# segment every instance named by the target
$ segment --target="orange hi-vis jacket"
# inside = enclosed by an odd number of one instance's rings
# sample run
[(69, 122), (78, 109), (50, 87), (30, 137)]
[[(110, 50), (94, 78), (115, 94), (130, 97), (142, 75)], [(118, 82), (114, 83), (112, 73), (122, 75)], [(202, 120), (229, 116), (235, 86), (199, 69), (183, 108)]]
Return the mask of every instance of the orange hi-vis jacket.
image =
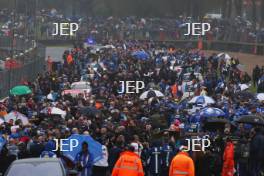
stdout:
[(180, 152), (174, 157), (171, 163), (169, 172), (169, 176), (195, 176), (195, 172), (194, 163), (193, 161), (186, 152)]
[(144, 176), (144, 174), (141, 160), (139, 156), (133, 152), (128, 151), (121, 153), (121, 154), (117, 162), (116, 163), (114, 168), (112, 172), (112, 176)]

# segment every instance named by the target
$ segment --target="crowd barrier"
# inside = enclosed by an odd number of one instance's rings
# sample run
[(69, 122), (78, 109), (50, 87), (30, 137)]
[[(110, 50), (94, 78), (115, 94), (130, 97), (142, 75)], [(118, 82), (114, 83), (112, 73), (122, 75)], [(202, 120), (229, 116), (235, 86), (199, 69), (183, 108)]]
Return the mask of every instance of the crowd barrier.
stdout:
[[(23, 51), (28, 49), (34, 47), (34, 41), (27, 39), (24, 38), (24, 36), (17, 36), (14, 38), (6, 36), (1, 36), (0, 39), (0, 49), (11, 50), (12, 48), (12, 44), (13, 46), (13, 50), (16, 51)], [(12, 41), (13, 40), (15, 41)]]

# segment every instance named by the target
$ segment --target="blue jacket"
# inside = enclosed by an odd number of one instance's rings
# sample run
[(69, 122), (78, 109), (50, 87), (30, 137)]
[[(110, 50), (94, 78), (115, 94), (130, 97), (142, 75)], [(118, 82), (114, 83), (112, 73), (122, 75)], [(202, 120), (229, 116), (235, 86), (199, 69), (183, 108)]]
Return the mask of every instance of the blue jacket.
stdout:
[(162, 148), (162, 167), (165, 168), (169, 168), (171, 161), (173, 158), (175, 154), (175, 152), (173, 148), (173, 147), (168, 144), (164, 144)]
[(161, 152), (162, 152), (160, 147), (152, 147), (151, 149), (150, 147), (147, 163), (149, 167), (149, 170), (151, 174), (156, 174), (161, 173), (162, 165), (162, 161)]
[(80, 172), (80, 176), (91, 176), (92, 174), (93, 157), (94, 156), (90, 153), (87, 154), (89, 155), (85, 155), (83, 154), (85, 153), (81, 152), (77, 154), (76, 158), (75, 162), (76, 160), (76, 163), (80, 163), (82, 167), (82, 170), (78, 172)]

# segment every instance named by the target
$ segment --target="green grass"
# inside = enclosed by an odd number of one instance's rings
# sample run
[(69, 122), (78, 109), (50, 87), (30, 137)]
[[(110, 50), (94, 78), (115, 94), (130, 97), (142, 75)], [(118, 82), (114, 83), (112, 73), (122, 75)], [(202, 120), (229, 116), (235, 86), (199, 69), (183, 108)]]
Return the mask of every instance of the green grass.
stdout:
[(257, 93), (257, 87), (255, 87), (253, 86), (253, 82), (251, 82), (251, 87), (250, 85), (249, 91), (253, 93)]

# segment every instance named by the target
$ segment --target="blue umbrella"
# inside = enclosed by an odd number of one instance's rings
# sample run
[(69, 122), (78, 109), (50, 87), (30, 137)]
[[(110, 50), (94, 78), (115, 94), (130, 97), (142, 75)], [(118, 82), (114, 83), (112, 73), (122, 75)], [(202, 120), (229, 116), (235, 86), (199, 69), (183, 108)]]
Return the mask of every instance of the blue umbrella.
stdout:
[(148, 60), (149, 58), (149, 54), (144, 51), (136, 51), (132, 53), (132, 56), (138, 59), (143, 60)]
[(207, 104), (205, 105), (210, 104), (214, 104), (215, 102), (211, 97), (205, 96), (196, 96), (192, 98), (189, 102), (189, 103), (196, 104)]
[(0, 152), (1, 152), (3, 147), (6, 143), (6, 141), (1, 135), (0, 138)]
[(259, 80), (259, 82), (264, 81), (264, 76), (262, 76)]
[(205, 108), (200, 111), (200, 116), (207, 117), (216, 117), (225, 116), (225, 114), (221, 109), (209, 107), (207, 108)]
[[(66, 147), (63, 148), (63, 155), (70, 159), (71, 161), (75, 162), (76, 157), (79, 152), (81, 152), (82, 148), (82, 143), (84, 142), (88, 143), (88, 148), (90, 153), (92, 154), (93, 158), (93, 163), (95, 163), (96, 162), (102, 158), (102, 145), (98, 142), (94, 140), (91, 136), (87, 135), (72, 134), (68, 139), (66, 143), (65, 141), (65, 146), (67, 146), (66, 144), (68, 143), (68, 148)], [(77, 147), (73, 148), (72, 152), (71, 150), (70, 152), (70, 141), (71, 139), (75, 139), (79, 142), (78, 143)]]

